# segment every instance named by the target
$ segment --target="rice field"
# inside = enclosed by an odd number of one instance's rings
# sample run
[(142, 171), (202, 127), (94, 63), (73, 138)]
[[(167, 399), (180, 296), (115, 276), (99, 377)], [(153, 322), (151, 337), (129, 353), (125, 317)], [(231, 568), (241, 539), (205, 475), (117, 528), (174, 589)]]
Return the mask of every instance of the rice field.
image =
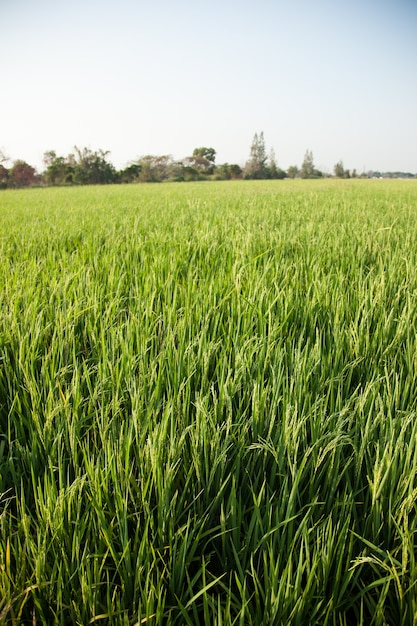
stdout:
[(417, 184), (413, 181), (262, 181), (42, 189), (0, 192), (0, 624), (231, 625), (409, 626), (417, 622)]

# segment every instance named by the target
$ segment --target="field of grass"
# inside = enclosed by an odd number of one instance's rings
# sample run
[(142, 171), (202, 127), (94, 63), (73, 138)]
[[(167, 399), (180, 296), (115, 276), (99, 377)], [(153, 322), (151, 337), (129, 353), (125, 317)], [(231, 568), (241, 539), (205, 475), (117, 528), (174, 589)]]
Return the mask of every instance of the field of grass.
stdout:
[(0, 624), (231, 625), (409, 626), (417, 621), (417, 184), (413, 181), (285, 181), (179, 184), (8, 191), (0, 193)]

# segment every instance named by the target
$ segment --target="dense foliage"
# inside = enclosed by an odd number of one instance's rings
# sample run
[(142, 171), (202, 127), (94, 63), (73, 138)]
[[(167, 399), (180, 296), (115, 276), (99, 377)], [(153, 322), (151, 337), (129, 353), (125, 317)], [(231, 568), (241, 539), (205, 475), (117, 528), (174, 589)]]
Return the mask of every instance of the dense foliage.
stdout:
[(417, 187), (414, 182), (356, 181), (256, 182), (188, 185), (63, 188), (3, 192), (0, 210), (0, 623), (222, 624), (377, 625), (408, 626), (417, 616), (417, 306)]
[[(223, 180), (270, 180), (290, 178), (316, 179), (331, 175), (316, 169), (312, 151), (307, 149), (300, 169), (297, 165), (292, 165), (285, 171), (278, 166), (273, 148), (267, 155), (264, 133), (255, 133), (250, 149), (250, 157), (243, 167), (237, 164), (224, 163), (216, 164), (216, 152), (214, 148), (208, 147), (195, 148), (192, 155), (176, 161), (171, 155), (145, 155), (129, 163), (122, 170), (117, 170), (109, 159), (110, 152), (103, 150), (94, 151), (89, 148), (80, 148), (74, 145), (74, 150), (66, 156), (58, 155), (53, 149), (44, 153), (44, 171), (39, 175), (32, 166), (21, 160), (15, 161), (9, 169), (5, 165), (9, 160), (0, 150), (0, 189), (19, 188), (34, 186), (62, 186), (125, 183), (218, 181)], [(361, 173), (361, 178), (416, 178), (417, 174), (398, 172), (379, 172), (370, 171)], [(358, 178), (357, 169), (350, 170), (345, 168), (340, 160), (334, 167), (334, 176), (338, 178)]]

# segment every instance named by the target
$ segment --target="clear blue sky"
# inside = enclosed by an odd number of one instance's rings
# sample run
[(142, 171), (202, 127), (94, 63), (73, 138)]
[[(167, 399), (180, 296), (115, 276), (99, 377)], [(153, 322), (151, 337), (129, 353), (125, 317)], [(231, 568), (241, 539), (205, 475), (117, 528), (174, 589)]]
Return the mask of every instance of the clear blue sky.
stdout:
[(264, 132), (267, 149), (274, 148), (278, 164), (285, 169), (291, 164), (301, 164), (306, 148), (313, 151), (315, 165), (329, 172), (340, 158), (348, 168), (417, 171), (417, 0), (200, 0), (0, 0), (0, 148), (13, 159), (22, 158), (41, 169), (43, 151), (54, 149), (59, 155), (67, 155), (74, 146), (111, 150), (110, 159), (118, 168), (144, 154), (170, 154), (179, 159), (191, 154), (195, 147), (210, 146), (217, 150), (217, 162), (246, 162), (254, 132)]

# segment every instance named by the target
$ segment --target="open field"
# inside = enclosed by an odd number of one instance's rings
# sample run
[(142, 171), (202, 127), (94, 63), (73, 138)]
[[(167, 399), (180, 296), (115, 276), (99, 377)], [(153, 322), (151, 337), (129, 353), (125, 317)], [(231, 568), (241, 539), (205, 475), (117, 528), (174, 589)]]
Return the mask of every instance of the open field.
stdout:
[(417, 622), (417, 182), (357, 181), (288, 181), (178, 184), (4, 191), (0, 199), (0, 624), (164, 624), (345, 626), (368, 625), (408, 626)]

